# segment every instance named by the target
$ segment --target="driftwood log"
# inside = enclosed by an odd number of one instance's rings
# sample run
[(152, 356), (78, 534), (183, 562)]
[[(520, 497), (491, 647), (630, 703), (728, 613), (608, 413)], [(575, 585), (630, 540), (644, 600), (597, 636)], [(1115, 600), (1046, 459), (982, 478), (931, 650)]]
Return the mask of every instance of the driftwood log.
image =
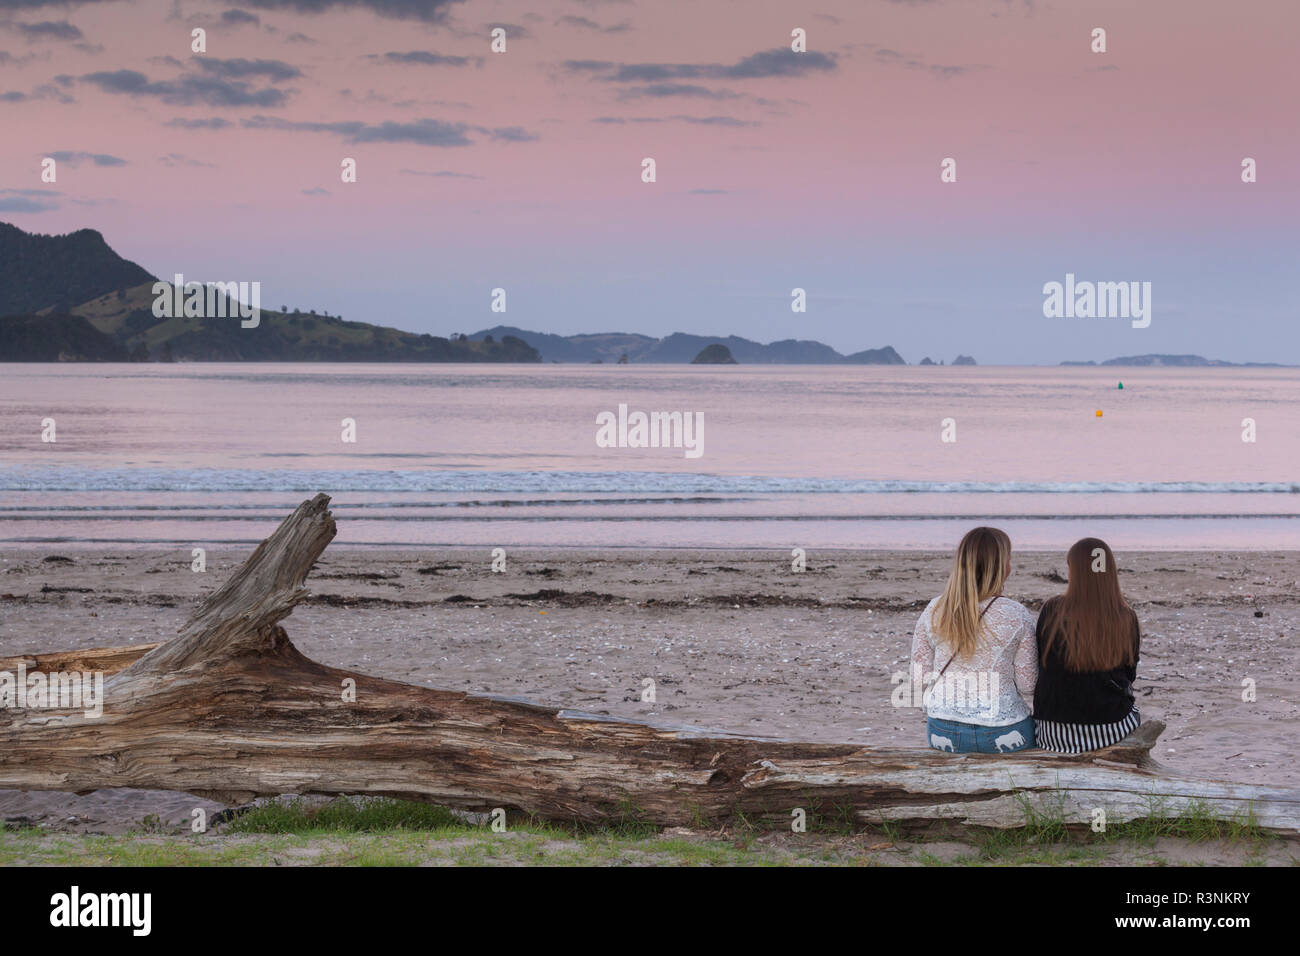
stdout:
[(1197, 811), (1286, 831), (1300, 830), (1300, 793), (1291, 790), (1185, 778), (1157, 766), (1148, 752), (1164, 725), (1151, 721), (1120, 745), (1076, 757), (1032, 751), (1006, 756), (964, 755), (758, 738), (626, 721), (504, 698), (426, 688), (323, 666), (297, 651), (280, 623), (308, 593), (303, 581), (336, 532), (326, 495), (317, 495), (290, 515), (226, 584), (204, 601), (175, 638), (161, 643), (0, 659), (0, 671), (101, 671), (105, 676), (101, 717), (70, 709), (0, 709), (0, 788), (86, 792), (106, 788), (146, 788), (188, 792), (232, 804), (277, 794), (364, 794), (416, 799), (479, 812), (499, 807), (558, 821), (607, 822), (632, 819), (663, 825), (716, 825), (744, 817), (787, 827), (793, 810), (855, 818), (863, 824), (928, 824), (936, 821), (1004, 828), (1024, 825), (1030, 812), (1088, 825), (1099, 807), (1111, 822)]

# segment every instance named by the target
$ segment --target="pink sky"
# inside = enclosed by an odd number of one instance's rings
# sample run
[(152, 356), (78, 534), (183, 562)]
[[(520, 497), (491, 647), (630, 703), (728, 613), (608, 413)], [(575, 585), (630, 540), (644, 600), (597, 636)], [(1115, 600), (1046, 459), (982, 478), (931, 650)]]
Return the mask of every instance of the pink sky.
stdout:
[[(866, 328), (856, 308), (916, 315), (945, 304), (968, 315), (942, 334), (985, 322), (974, 342), (1039, 335), (1036, 351), (1063, 340), (1042, 326), (998, 325), (995, 316), (1040, 302), (1041, 283), (1091, 266), (1128, 270), (1109, 279), (1165, 278), (1162, 302), (1187, 309), (1211, 299), (1214, 314), (1155, 332), (1227, 355), (1234, 342), (1213, 335), (1236, 307), (1285, 338), (1294, 266), (1299, 134), (1293, 0), (1257, 0), (1229, 7), (1209, 0), (824, 1), (566, 2), (456, 2), (434, 23), (416, 0), (346, 2), (314, 15), (281, 0), (244, 4), (144, 0), (42, 5), (41, 0), (0, 0), (0, 219), (40, 233), (96, 227), (118, 251), (156, 273), (262, 280), (272, 300), (442, 334), (488, 326), (485, 285), (529, 288), (535, 312), (507, 317), (508, 323), (560, 332), (614, 328), (816, 337), (849, 349), (908, 340)], [(463, 124), (469, 146), (351, 141), (343, 131), (310, 131), (301, 124), (419, 124)], [(753, 319), (751, 298), (778, 300), (801, 283), (844, 305), (791, 325), (790, 316)], [(807, 29), (809, 58), (750, 73), (748, 57), (789, 48), (791, 28)], [(58, 151), (112, 158), (60, 163), (57, 185), (40, 183), (40, 159)], [(609, 78), (650, 63), (671, 66), (667, 87)], [(1206, 277), (1206, 263), (1225, 273), (1220, 290), (1180, 289), (1180, 277)], [(384, 62), (387, 53), (469, 58), (465, 65)], [(609, 294), (656, 303), (621, 322)], [(508, 53), (489, 52), (491, 24), (507, 24)], [(1259, 161), (1259, 183), (1240, 183), (1242, 157)], [(207, 54), (190, 54), (190, 29), (207, 28)], [(939, 183), (939, 161), (956, 158), (958, 183)], [(339, 182), (342, 158), (358, 159), (359, 182)], [(218, 130), (169, 127), (176, 120), (224, 120)], [(1093, 27), (1107, 29), (1108, 53), (1089, 51)], [(657, 159), (658, 182), (639, 181), (643, 156)], [(110, 92), (132, 82), (125, 70), (145, 75), (145, 91)], [(280, 100), (269, 105), (221, 105), (232, 96)], [(375, 9), (417, 11), (408, 17), (381, 17)], [(600, 61), (609, 67), (578, 70), (571, 61)], [(665, 315), (685, 297), (701, 306)], [(707, 299), (721, 289), (731, 308)]]

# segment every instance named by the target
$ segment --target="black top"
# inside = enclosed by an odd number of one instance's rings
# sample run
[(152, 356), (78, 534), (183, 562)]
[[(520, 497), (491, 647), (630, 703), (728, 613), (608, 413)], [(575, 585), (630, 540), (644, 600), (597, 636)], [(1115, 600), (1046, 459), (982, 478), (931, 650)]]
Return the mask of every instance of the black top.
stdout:
[(1033, 713), (1034, 718), (1060, 722), (1090, 724), (1104, 724), (1116, 722), (1126, 717), (1135, 705), (1132, 684), (1136, 677), (1136, 664), (1140, 651), (1140, 630), (1136, 616), (1133, 616), (1134, 665), (1123, 664), (1108, 671), (1084, 672), (1068, 672), (1064, 665), (1062, 641), (1055, 641), (1044, 662), (1042, 651), (1045, 642), (1044, 627), (1047, 608), (1046, 604), (1038, 617), (1036, 633), (1040, 670), (1034, 692)]

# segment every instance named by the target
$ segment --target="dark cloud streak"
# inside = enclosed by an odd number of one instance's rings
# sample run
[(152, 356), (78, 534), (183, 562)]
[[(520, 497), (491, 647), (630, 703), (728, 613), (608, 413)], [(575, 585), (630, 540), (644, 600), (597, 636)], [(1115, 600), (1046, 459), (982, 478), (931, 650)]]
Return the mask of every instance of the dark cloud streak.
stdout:
[(383, 18), (417, 20), (432, 23), (442, 23), (446, 21), (451, 8), (466, 0), (246, 0), (246, 5), (261, 10), (287, 11), (303, 14), (319, 14), (335, 8), (368, 10)]
[(253, 25), (260, 25), (260, 18), (256, 15), (240, 9), (230, 9), (225, 11), (221, 15), (221, 21), (227, 25), (236, 26), (248, 24)]
[(96, 167), (112, 167), (123, 166), (127, 164), (126, 160), (107, 154), (92, 153), (84, 151), (54, 151), (43, 154), (61, 163), (76, 168), (86, 162), (91, 162)]
[(835, 56), (817, 52), (796, 53), (786, 47), (757, 52), (730, 65), (718, 63), (694, 64), (642, 63), (622, 64), (596, 60), (569, 60), (562, 65), (570, 72), (604, 73), (601, 79), (616, 83), (660, 83), (677, 80), (741, 80), (780, 77), (794, 77), (816, 72), (829, 72), (838, 68)]
[(280, 60), (251, 60), (239, 58), (226, 59), (204, 56), (193, 59), (194, 64), (203, 71), (225, 79), (240, 79), (256, 76), (264, 76), (274, 83), (303, 76), (297, 67)]
[[(64, 21), (47, 21), (32, 23), (13, 22), (6, 25), (22, 34), (28, 41), (42, 40), (55, 40), (72, 41), (84, 39), (82, 31), (70, 22)], [(0, 1), (0, 7), (4, 4)]]
[(464, 123), (452, 123), (427, 118), (406, 122), (386, 121), (374, 124), (356, 120), (325, 122), (292, 121), (281, 118), (258, 115), (242, 121), (243, 128), (297, 132), (316, 132), (337, 135), (355, 144), (376, 143), (404, 143), (449, 148), (473, 145), (475, 141), (468, 134), (475, 133), (498, 141), (515, 142), (533, 141), (540, 137), (519, 127), (488, 128)]
[(419, 65), (463, 67), (474, 65), (482, 66), (484, 62), (484, 57), (470, 57), (438, 54), (430, 51), (415, 50), (406, 52), (389, 52), (382, 54), (368, 54), (366, 59), (406, 65)]
[(148, 77), (138, 71), (124, 69), (115, 71), (98, 72), (82, 75), (81, 80), (97, 87), (104, 92), (139, 97), (156, 97), (169, 104), (180, 105), (206, 104), (210, 106), (227, 107), (255, 106), (264, 108), (282, 106), (287, 102), (288, 94), (278, 88), (252, 89), (246, 82), (229, 80), (217, 77), (186, 74), (173, 81), (150, 81)]

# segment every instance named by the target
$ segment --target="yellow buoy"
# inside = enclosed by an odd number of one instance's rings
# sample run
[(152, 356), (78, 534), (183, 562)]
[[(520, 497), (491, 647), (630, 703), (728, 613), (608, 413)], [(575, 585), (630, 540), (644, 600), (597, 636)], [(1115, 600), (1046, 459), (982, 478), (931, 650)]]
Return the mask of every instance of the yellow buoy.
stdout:
[(1096, 413), (1096, 417), (1100, 418), (1104, 416), (1102, 410), (1097, 410)]

